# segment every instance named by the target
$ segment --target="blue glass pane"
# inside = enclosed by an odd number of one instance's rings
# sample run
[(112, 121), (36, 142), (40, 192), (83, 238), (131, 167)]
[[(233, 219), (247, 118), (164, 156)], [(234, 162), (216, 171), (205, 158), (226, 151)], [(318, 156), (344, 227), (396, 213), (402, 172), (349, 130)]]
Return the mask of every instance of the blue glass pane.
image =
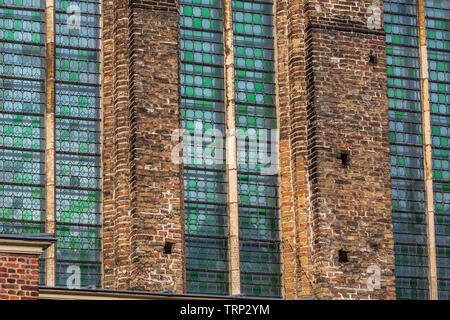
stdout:
[(392, 211), (394, 227), (395, 259), (395, 268), (397, 299), (428, 299), (428, 282), (426, 242), (426, 226), (424, 210), (424, 196), (422, 138), (418, 48), (418, 38), (416, 0), (397, 0), (395, 1), (384, 1), (387, 60), (387, 66), (391, 155)]
[(248, 296), (271, 297), (281, 297), (281, 273), (280, 232), (278, 212), (278, 172), (268, 168), (276, 168), (278, 155), (275, 138), (277, 127), (275, 97), (273, 15), (273, 2), (233, 1), (233, 30), (234, 34), (236, 123), (238, 139), (238, 177), (241, 280), (242, 293)]
[[(56, 104), (55, 108), (56, 172), (56, 221), (57, 248), (56, 285), (64, 287), (101, 287), (101, 206), (100, 117), (100, 0), (68, 1), (56, 0)], [(79, 276), (80, 282), (73, 280)]]

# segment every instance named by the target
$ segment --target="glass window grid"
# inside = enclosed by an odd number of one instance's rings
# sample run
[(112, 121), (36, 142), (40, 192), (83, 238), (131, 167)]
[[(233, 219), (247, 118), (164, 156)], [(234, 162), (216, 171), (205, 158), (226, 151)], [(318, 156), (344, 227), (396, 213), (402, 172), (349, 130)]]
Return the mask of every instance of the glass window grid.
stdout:
[[(0, 0), (0, 182), (0, 233), (7, 234), (25, 234), (40, 233), (45, 231), (45, 219), (44, 156), (45, 135), (44, 130), (45, 88), (45, 7), (44, 0)], [(38, 262), (43, 266), (43, 255)], [(43, 275), (41, 268), (39, 276), (42, 280)]]
[(75, 0), (77, 1), (69, 0), (59, 0), (54, 3), (56, 4), (55, 5), (56, 11), (64, 12), (68, 12), (67, 11), (70, 6), (71, 5), (75, 4), (77, 5), (79, 9), (81, 14), (86, 15), (94, 15), (92, 16), (100, 15), (100, 9), (101, 9), (99, 5), (100, 1), (98, 0)]
[(425, 0), (425, 14), (426, 18), (429, 73), (430, 80), (429, 84), (431, 116), (432, 149), (433, 167), (433, 183), (435, 216), (438, 293), (439, 299), (448, 300), (450, 296), (450, 181), (449, 154), (450, 148), (449, 144), (450, 128), (450, 4), (440, 1)]
[(397, 0), (395, 1), (383, 1), (386, 37), (390, 140), (391, 146), (391, 174), (395, 261), (396, 290), (398, 299), (428, 299), (428, 281), (426, 243), (426, 225), (424, 211), (423, 157), (422, 144), (420, 80), (416, 0)]
[[(271, 129), (277, 129), (275, 98), (274, 63), (273, 14), (273, 5), (272, 1), (255, 2), (251, 1), (233, 1), (233, 23), (235, 66), (236, 122), (238, 141), (238, 174), (239, 220), (241, 271), (241, 290), (243, 294), (250, 296), (273, 297), (281, 297), (281, 262), (278, 208), (278, 175), (262, 175), (262, 170), (265, 165), (259, 161), (258, 156), (261, 146), (268, 150), (271, 143)], [(267, 141), (264, 145), (261, 139), (265, 133)]]
[[(427, 287), (426, 282), (420, 281), (418, 282), (422, 284), (418, 286), (421, 287), (419, 288), (426, 289)], [(415, 158), (411, 158), (415, 161), (420, 158), (414, 157)], [(434, 149), (433, 151), (433, 155), (436, 155), (436, 151)], [(7, 1), (3, 2), (7, 5), (10, 5)], [(433, 90), (432, 86), (432, 82), (430, 85), (430, 89)], [(435, 10), (431, 16), (434, 15), (436, 15)], [(430, 68), (430, 72), (431, 74), (432, 67), (431, 65)], [(404, 86), (405, 82), (402, 82), (402, 87)], [(434, 160), (434, 168), (435, 166), (436, 160)], [(433, 105), (431, 110), (436, 110), (436, 109), (437, 108), (433, 109)], [(416, 152), (409, 152), (412, 153), (418, 153), (416, 149)], [(440, 105), (437, 110), (440, 110), (440, 108), (441, 110)], [(31, 72), (31, 74), (34, 74), (34, 72)], [(412, 43), (414, 43), (413, 40)], [(412, 83), (411, 80), (410, 83)], [(394, 85), (391, 86), (394, 87)], [(449, 111), (447, 110), (446, 110), (447, 112)], [(440, 127), (439, 130), (441, 130)], [(396, 146), (397, 148), (399, 147), (397, 146)], [(443, 152), (440, 150), (439, 150), (439, 151)], [(392, 98), (391, 101), (393, 100)], [(443, 112), (438, 112), (441, 113)], [(438, 250), (439, 252), (439, 247)], [(404, 280), (399, 280), (402, 281)], [(393, 0), (392, 2), (394, 2)], [(30, 7), (29, 5), (28, 7)], [(393, 63), (392, 65), (394, 65)], [(440, 122), (442, 122), (441, 120)], [(439, 136), (438, 134), (437, 136)], [(444, 156), (445, 157), (445, 153)], [(443, 159), (445, 160), (445, 158)], [(411, 248), (410, 246), (409, 248)], [(412, 248), (414, 248), (413, 246)], [(424, 291), (426, 291), (425, 289)], [(394, 42), (395, 44), (395, 41)], [(41, 198), (42, 200), (42, 197)]]
[[(57, 250), (56, 285), (62, 287), (72, 286), (70, 276), (79, 269), (80, 273), (80, 287), (101, 287), (101, 211), (100, 104), (100, 0), (95, 0), (74, 2), (70, 1), (56, 0), (56, 20), (55, 24), (56, 42), (56, 75), (55, 133), (56, 165), (56, 222)], [(67, 22), (69, 15), (67, 11), (70, 5), (77, 5), (80, 12), (80, 28), (69, 29)]]
[[(181, 107), (182, 127), (190, 136), (190, 144), (184, 146), (184, 156), (188, 158), (184, 167), (184, 187), (186, 262), (186, 289), (188, 293), (228, 295), (228, 245), (225, 158), (225, 139), (220, 150), (216, 148), (208, 149), (209, 153), (222, 152), (224, 163), (206, 163), (203, 154), (212, 140), (205, 137), (205, 134), (215, 134), (210, 130), (217, 130), (224, 134), (225, 126), (223, 52), (222, 21), (222, 4), (220, 0), (181, 0), (180, 4), (181, 68)], [(183, 140), (188, 144), (186, 135)]]

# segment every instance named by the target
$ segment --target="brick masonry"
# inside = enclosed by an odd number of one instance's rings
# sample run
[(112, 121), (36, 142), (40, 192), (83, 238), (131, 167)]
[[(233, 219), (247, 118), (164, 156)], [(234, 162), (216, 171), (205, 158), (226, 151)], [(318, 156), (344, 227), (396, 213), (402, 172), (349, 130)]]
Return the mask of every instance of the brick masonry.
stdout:
[[(392, 229), (387, 90), (386, 83), (385, 38), (382, 25), (378, 31), (367, 28), (367, 10), (372, 4), (382, 8), (379, 1), (335, 1), (278, 1), (276, 14), (277, 36), (277, 77), (279, 93), (282, 240), (284, 267), (285, 297), (293, 299), (313, 296), (320, 299), (395, 299), (393, 235)], [(367, 269), (373, 265), (380, 267), (381, 289), (367, 288), (367, 279), (372, 275)], [(339, 250), (348, 252), (348, 262), (338, 262)], [(349, 165), (342, 164), (341, 153), (348, 153)], [(375, 57), (377, 62), (369, 62), (369, 56)]]
[(39, 295), (38, 288), (38, 280), (39, 274), (38, 255), (30, 254), (8, 253), (0, 253), (0, 300), (37, 300)]
[[(372, 5), (382, 6), (379, 1), (358, 1), (336, 0), (320, 1), (278, 0), (275, 5), (278, 112), (280, 132), (280, 211), (283, 259), (284, 297), (291, 299), (314, 297), (321, 299), (394, 299), (394, 264), (389, 157), (388, 122), (384, 32), (367, 28), (367, 8)], [(177, 1), (142, 1), (104, 0), (102, 4), (103, 20), (103, 185), (104, 191), (103, 214), (103, 230), (104, 288), (112, 289), (184, 292), (184, 231), (182, 167), (170, 162), (172, 130), (180, 128), (179, 109), (179, 10)], [(378, 266), (381, 274), (381, 288), (372, 290), (367, 287), (368, 266)], [(167, 240), (174, 244), (173, 253), (168, 255), (162, 251)], [(338, 262), (339, 250), (348, 251), (348, 262)], [(349, 164), (342, 164), (342, 153), (348, 154)], [(371, 55), (376, 61), (368, 62)]]
[[(393, 233), (392, 229), (388, 115), (386, 77), (385, 37), (382, 24), (378, 31), (367, 28), (367, 9), (374, 4), (383, 10), (380, 1), (329, 0), (325, 1), (277, 0), (275, 5), (278, 109), (280, 133), (280, 209), (283, 261), (284, 298), (293, 299), (312, 297), (320, 299), (395, 299)], [(103, 121), (102, 159), (103, 167), (103, 287), (107, 289), (184, 292), (185, 272), (183, 190), (183, 168), (170, 160), (175, 142), (171, 141), (172, 132), (181, 127), (179, 109), (180, 96), (179, 61), (179, 8), (176, 0), (103, 0), (102, 5), (102, 39), (103, 78), (102, 89)], [(0, 300), (38, 299), (38, 254), (0, 253)], [(369, 288), (367, 279), (372, 276), (369, 267), (380, 268), (380, 288)], [(163, 252), (167, 242), (173, 245), (171, 253)], [(347, 253), (346, 261), (339, 261), (340, 251)]]
[[(178, 1), (130, 1), (116, 0), (103, 2), (103, 108), (104, 112), (103, 127), (103, 175), (104, 195), (103, 220), (104, 227), (103, 242), (104, 276), (103, 283), (105, 288), (112, 289), (155, 291), (166, 290), (179, 293), (184, 292), (184, 231), (182, 167), (171, 162), (171, 153), (175, 143), (171, 141), (172, 132), (181, 126), (179, 108), (179, 15)], [(173, 245), (171, 254), (163, 253), (166, 242)]]

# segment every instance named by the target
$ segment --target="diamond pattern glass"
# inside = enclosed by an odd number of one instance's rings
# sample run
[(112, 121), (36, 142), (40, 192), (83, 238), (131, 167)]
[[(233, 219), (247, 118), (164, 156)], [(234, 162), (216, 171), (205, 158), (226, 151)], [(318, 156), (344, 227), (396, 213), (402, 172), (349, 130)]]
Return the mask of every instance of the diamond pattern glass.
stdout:
[[(56, 94), (55, 117), (56, 159), (56, 220), (57, 252), (56, 285), (62, 287), (101, 287), (101, 213), (100, 128), (100, 7), (100, 0), (65, 1), (56, 0)], [(76, 272), (80, 275), (80, 283), (74, 283), (73, 276)]]
[(184, 186), (186, 265), (186, 288), (189, 293), (215, 294), (224, 295), (228, 294), (227, 219), (225, 168), (223, 161), (208, 161), (220, 154), (224, 157), (224, 144), (213, 145), (216, 131), (221, 135), (224, 131), (224, 89), (222, 21), (222, 7), (221, 0), (180, 0), (181, 46), (181, 111), (184, 134)]
[[(276, 152), (272, 145), (272, 130), (277, 129), (275, 97), (274, 60), (273, 18), (273, 2), (269, 0), (256, 2), (252, 1), (233, 1), (233, 23), (235, 66), (236, 122), (238, 141), (238, 172), (239, 222), (241, 276), (241, 290), (244, 295), (263, 297), (281, 297), (281, 279), (280, 242), (277, 193), (278, 185), (278, 172), (266, 173), (264, 167), (271, 165), (260, 156), (266, 153)], [(270, 153), (266, 156), (270, 160)]]
[(419, 63), (416, 0), (394, 0), (384, 1), (387, 60), (387, 66), (391, 155), (392, 211), (394, 227), (396, 291), (398, 299), (428, 299), (428, 281), (426, 237), (426, 226), (424, 210), (424, 177), (423, 166), (420, 89), (420, 76)]
[(432, 149), (433, 167), (433, 183), (435, 216), (438, 284), (438, 298), (445, 300), (450, 299), (450, 173), (449, 162), (450, 112), (450, 3), (446, 1), (426, 0), (425, 5), (429, 75), (430, 80), (429, 84), (431, 116)]

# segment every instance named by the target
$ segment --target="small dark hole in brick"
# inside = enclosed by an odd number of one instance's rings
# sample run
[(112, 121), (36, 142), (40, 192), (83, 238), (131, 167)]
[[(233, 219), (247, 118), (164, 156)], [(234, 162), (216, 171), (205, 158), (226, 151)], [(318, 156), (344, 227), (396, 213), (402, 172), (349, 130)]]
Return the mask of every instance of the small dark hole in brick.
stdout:
[(369, 55), (369, 63), (374, 65), (377, 64), (377, 60), (376, 56), (372, 55)]
[(338, 261), (341, 262), (348, 262), (348, 252), (343, 250), (339, 250), (338, 253)]
[(350, 159), (350, 155), (348, 151), (345, 151), (341, 152), (339, 157), (337, 158), (341, 160), (343, 166), (348, 166)]
[(171, 254), (172, 252), (173, 247), (174, 243), (169, 242), (165, 242), (164, 249), (164, 254)]

